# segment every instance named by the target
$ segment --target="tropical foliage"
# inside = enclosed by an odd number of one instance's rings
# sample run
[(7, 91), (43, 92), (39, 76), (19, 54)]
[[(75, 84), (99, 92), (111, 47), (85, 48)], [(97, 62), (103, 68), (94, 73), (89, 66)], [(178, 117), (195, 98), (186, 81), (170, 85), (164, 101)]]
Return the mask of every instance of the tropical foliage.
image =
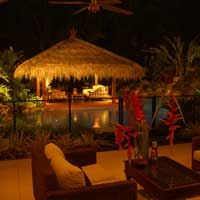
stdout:
[[(22, 62), (23, 58), (23, 52), (15, 52), (13, 48), (11, 47), (8, 49), (6, 49), (2, 51), (0, 51), (0, 101), (3, 105), (8, 100), (21, 101), (25, 101), (22, 103), (17, 104), (20, 108), (21, 110), (21, 106), (25, 108), (25, 104), (29, 104), (29, 107), (36, 103), (37, 103), (38, 98), (33, 94), (32, 95), (31, 89), (34, 84), (32, 84), (34, 83), (29, 81), (30, 85), (24, 80), (17, 80), (13, 78), (13, 76), (14, 72), (18, 65)], [(35, 102), (33, 103), (23, 103), (28, 100), (32, 100)], [(2, 108), (4, 108), (4, 112), (5, 110), (5, 106), (0, 108), (2, 113), (3, 113)]]
[(181, 127), (181, 126), (176, 124), (178, 120), (182, 120), (183, 119), (181, 113), (180, 115), (179, 110), (177, 106), (177, 101), (175, 95), (172, 93), (171, 92), (169, 96), (171, 97), (171, 98), (167, 104), (168, 109), (169, 109), (166, 113), (166, 115), (164, 119), (161, 119), (161, 120), (165, 125), (169, 127), (169, 134), (166, 139), (170, 140), (169, 141), (169, 144), (172, 145), (174, 141), (174, 133), (176, 129)]
[(101, 151), (113, 149), (116, 145), (112, 144), (109, 140), (103, 139), (104, 138), (95, 137), (95, 133), (91, 132), (90, 130), (82, 132), (79, 136), (75, 135), (70, 134), (72, 133), (66, 132), (57, 134), (51, 130), (45, 129), (40, 129), (35, 130), (31, 129), (32, 130), (26, 129), (28, 130), (22, 130), (14, 131), (9, 129), (9, 133), (4, 132), (4, 133), (0, 132), (0, 160), (11, 159), (25, 158), (30, 157), (31, 153), (31, 147), (33, 143), (37, 141), (38, 144), (42, 147), (51, 142), (56, 144), (63, 149), (69, 149), (74, 148), (78, 146), (95, 146), (99, 152), (100, 151)]
[(29, 135), (25, 134), (25, 132), (21, 131), (17, 132), (12, 132), (7, 136), (1, 136), (0, 139), (0, 159), (12, 159), (23, 158), (29, 156), (30, 156), (30, 148), (33, 141), (32, 137)]
[(125, 126), (120, 124), (116, 124), (115, 127), (116, 142), (120, 150), (121, 148), (122, 150), (122, 143), (126, 142), (125, 143), (126, 148), (127, 146), (127, 152), (129, 160), (131, 158), (134, 151), (134, 157), (138, 159), (143, 159), (148, 157), (147, 149), (148, 145), (148, 138), (149, 126), (143, 111), (143, 106), (138, 96), (137, 95), (138, 91), (134, 91), (134, 90), (130, 92), (127, 90), (125, 90), (124, 95), (125, 102), (126, 108), (128, 112), (128, 120), (129, 126)]
[(1, 102), (3, 100), (9, 100), (10, 98), (10, 97), (9, 90), (10, 92), (9, 86), (6, 85), (5, 82), (8, 82), (8, 78), (7, 77), (3, 71), (4, 70), (0, 69), (0, 77), (1, 81), (0, 88), (0, 98)]
[[(188, 71), (190, 71), (194, 69), (198, 63), (197, 62), (200, 58), (200, 50), (199, 37), (197, 36), (187, 44), (187, 43), (182, 40), (180, 36), (176, 36), (178, 37), (164, 37), (163, 41), (159, 46), (150, 48), (149, 52), (151, 53), (150, 63), (153, 68), (160, 68), (156, 70), (158, 73), (159, 69), (160, 69), (162, 77), (159, 78), (164, 78), (165, 74), (166, 72), (168, 75), (168, 77), (165, 77), (169, 79), (171, 75), (174, 76), (181, 76), (185, 75)], [(171, 81), (173, 80), (168, 80), (164, 79), (167, 81)]]
[[(153, 95), (162, 95), (164, 89), (169, 86), (178, 94), (188, 94), (190, 95), (195, 93), (196, 89), (200, 88), (199, 76), (200, 72), (199, 65), (200, 67), (200, 39), (198, 35), (193, 39), (189, 41), (185, 40), (185, 41), (179, 36), (170, 37), (166, 36), (155, 46), (146, 48), (144, 52), (146, 56), (145, 64), (147, 68), (146, 80), (142, 80), (140, 84), (145, 94)], [(193, 80), (191, 83), (191, 79)]]
[(22, 90), (23, 92), (24, 86), (20, 81), (14, 79), (13, 76), (15, 70), (18, 65), (23, 59), (23, 53), (21, 52), (15, 52), (13, 48), (11, 46), (10, 48), (0, 52), (0, 67), (3, 75), (5, 78), (3, 79), (7, 81), (6, 82), (4, 85), (5, 86), (4, 88), (9, 88), (9, 90), (7, 89), (7, 91), (11, 98), (14, 99), (19, 95)]

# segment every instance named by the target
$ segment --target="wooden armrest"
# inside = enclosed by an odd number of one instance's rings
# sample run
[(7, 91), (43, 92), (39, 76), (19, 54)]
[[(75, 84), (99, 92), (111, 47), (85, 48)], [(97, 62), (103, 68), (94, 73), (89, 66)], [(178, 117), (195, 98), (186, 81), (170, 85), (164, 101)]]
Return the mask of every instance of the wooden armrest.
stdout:
[(47, 200), (59, 200), (63, 199), (67, 200), (68, 199), (73, 200), (71, 199), (78, 200), (88, 199), (103, 200), (116, 200), (114, 199), (123, 200), (128, 200), (126, 199), (136, 200), (137, 192), (137, 186), (135, 182), (129, 180), (126, 181), (122, 181), (114, 183), (102, 184), (93, 186), (89, 186), (83, 187), (79, 189), (76, 189), (69, 191), (64, 190), (48, 191), (47, 196), (48, 196)]
[(192, 151), (196, 150), (200, 150), (200, 136), (194, 136), (196, 137), (192, 137)]

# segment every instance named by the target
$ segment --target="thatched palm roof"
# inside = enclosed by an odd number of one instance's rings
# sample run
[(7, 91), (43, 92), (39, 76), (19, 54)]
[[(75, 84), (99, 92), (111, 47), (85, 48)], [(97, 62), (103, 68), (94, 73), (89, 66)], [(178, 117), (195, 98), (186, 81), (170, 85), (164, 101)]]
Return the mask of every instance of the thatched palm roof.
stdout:
[(93, 75), (97, 74), (99, 78), (108, 78), (110, 77), (124, 79), (136, 79), (140, 78), (144, 75), (144, 71), (142, 67), (138, 64), (128, 59), (121, 56), (115, 54), (109, 51), (82, 40), (76, 38), (74, 39), (65, 40), (58, 43), (52, 47), (35, 56), (19, 65), (14, 74), (14, 78), (20, 78), (24, 77), (29, 78), (39, 78), (41, 81), (43, 78), (51, 80), (56, 77), (57, 78), (70, 78), (71, 75), (75, 78), (80, 79), (83, 77), (95, 76)]

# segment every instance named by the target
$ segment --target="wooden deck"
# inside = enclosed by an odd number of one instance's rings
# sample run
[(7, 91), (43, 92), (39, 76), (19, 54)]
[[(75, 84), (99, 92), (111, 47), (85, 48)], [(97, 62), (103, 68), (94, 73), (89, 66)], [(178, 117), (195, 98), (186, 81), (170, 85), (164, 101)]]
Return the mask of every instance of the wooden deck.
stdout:
[[(31, 163), (31, 159), (20, 159), (18, 160), (0, 161), (0, 177), (1, 175), (0, 184), (0, 194), (2, 200), (34, 200), (33, 195), (32, 186)], [(112, 169), (112, 174), (119, 180), (125, 180), (124, 165), (124, 160), (127, 159), (127, 150), (117, 150), (113, 151), (99, 152), (97, 154), (97, 163), (106, 169)], [(191, 155), (192, 155), (191, 151), (192, 147), (190, 142), (186, 144), (179, 144), (171, 146), (168, 145), (159, 147), (159, 155), (161, 156), (163, 155), (168, 156), (173, 159), (190, 168), (191, 168)], [(147, 200), (150, 198), (145, 198), (139, 191), (138, 193), (138, 200)], [(196, 197), (189, 199), (191, 200), (200, 200), (200, 196)], [(138, 185), (138, 190), (142, 189), (140, 185)]]

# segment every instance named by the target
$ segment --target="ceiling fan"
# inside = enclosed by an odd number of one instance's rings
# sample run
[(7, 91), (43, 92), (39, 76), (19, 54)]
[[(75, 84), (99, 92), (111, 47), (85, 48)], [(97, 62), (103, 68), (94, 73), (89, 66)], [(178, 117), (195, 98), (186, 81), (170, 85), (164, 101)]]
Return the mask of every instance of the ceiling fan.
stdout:
[(84, 7), (83, 7), (74, 13), (75, 14), (82, 12), (86, 10), (88, 10), (92, 13), (94, 13), (98, 12), (102, 9), (106, 10), (120, 14), (127, 15), (132, 15), (133, 13), (132, 11), (120, 8), (115, 6), (115, 5), (120, 4), (122, 4), (122, 1), (120, 0), (91, 0), (90, 2), (82, 1), (50, 1), (47, 3), (52, 4), (69, 5), (84, 5)]
[(0, 0), (0, 5), (3, 4), (8, 3), (8, 0)]

